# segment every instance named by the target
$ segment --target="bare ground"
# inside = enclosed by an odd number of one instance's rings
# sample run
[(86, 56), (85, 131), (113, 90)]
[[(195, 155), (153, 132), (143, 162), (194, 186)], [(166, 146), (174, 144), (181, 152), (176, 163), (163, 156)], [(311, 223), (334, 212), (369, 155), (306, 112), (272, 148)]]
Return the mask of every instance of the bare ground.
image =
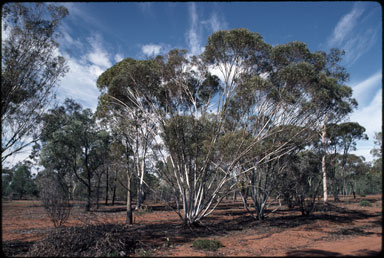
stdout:
[[(310, 217), (302, 217), (298, 210), (289, 210), (284, 206), (273, 213), (267, 213), (267, 218), (263, 221), (255, 221), (244, 210), (240, 202), (226, 201), (219, 206), (212, 216), (206, 218), (200, 227), (188, 228), (182, 226), (178, 216), (164, 205), (147, 203), (147, 212), (134, 213), (135, 224), (124, 228), (124, 234), (120, 237), (133, 238), (138, 242), (137, 248), (133, 256), (265, 256), (365, 256), (378, 255), (382, 250), (382, 196), (369, 196), (355, 199), (348, 197), (337, 203), (331, 202), (327, 205), (319, 203), (315, 212)], [(34, 244), (45, 239), (53, 229), (53, 225), (45, 214), (42, 205), (37, 201), (2, 201), (2, 240), (3, 252), (9, 256), (25, 256)], [(99, 210), (85, 213), (82, 208), (76, 205), (65, 227), (82, 227), (93, 224), (98, 225), (116, 224), (123, 226), (125, 221), (124, 203), (113, 206), (101, 206)], [(215, 239), (220, 241), (224, 246), (215, 251), (204, 251), (192, 249), (192, 241), (196, 239)], [(362, 207), (357, 204), (362, 198), (371, 201), (372, 207)]]

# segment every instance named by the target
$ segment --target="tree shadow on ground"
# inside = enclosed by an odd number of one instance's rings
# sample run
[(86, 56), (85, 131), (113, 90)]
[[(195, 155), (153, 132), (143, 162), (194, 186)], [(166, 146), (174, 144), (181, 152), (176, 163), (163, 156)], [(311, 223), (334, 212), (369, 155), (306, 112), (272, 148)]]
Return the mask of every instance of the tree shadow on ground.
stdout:
[[(349, 255), (344, 255), (340, 253), (336, 252), (322, 250), (316, 249), (307, 249), (303, 250), (300, 250), (288, 251), (285, 256), (292, 257), (307, 257), (311, 256), (316, 257), (325, 257), (346, 256), (351, 256)], [(358, 257), (375, 256), (380, 257), (379, 255), (381, 252), (363, 249), (358, 251), (352, 255)]]
[[(167, 222), (159, 224), (136, 224), (128, 226), (123, 224), (119, 225), (125, 229), (119, 233), (122, 238), (136, 239), (138, 248), (152, 249), (166, 246), (184, 244), (198, 238), (225, 235), (231, 232), (252, 228), (255, 234), (261, 234), (264, 238), (278, 232), (282, 232), (286, 230), (304, 225), (309, 225), (314, 224), (313, 229), (317, 228), (314, 223), (318, 221), (326, 221), (346, 224), (358, 219), (363, 219), (382, 216), (378, 214), (371, 215), (361, 210), (349, 210), (330, 204), (318, 204), (318, 209), (326, 212), (316, 212), (309, 216), (300, 216), (298, 212), (292, 212), (292, 210), (283, 209), (272, 214), (268, 210), (266, 213), (267, 217), (264, 221), (256, 220), (244, 211), (238, 211), (240, 206), (233, 204), (218, 208), (218, 213), (204, 219), (203, 222), (192, 226), (186, 226), (179, 222)], [(357, 228), (348, 228), (334, 233), (344, 235), (366, 235), (370, 233)], [(312, 250), (312, 254), (318, 256), (335, 256), (339, 254), (326, 252), (321, 250)], [(302, 251), (292, 251), (286, 255), (293, 256), (305, 256), (311, 254), (307, 249)], [(235, 209), (237, 217), (226, 218), (221, 212), (234, 214), (230, 209)], [(121, 212), (120, 208), (115, 207), (112, 212)], [(165, 206), (156, 206), (163, 210)], [(147, 206), (152, 209), (152, 206)]]
[(306, 257), (310, 256), (323, 257), (329, 257), (338, 256), (342, 256), (342, 254), (337, 252), (326, 251), (317, 249), (309, 249), (305, 250), (298, 250), (290, 251), (286, 253), (286, 256), (291, 257)]
[(2, 241), (2, 249), (3, 253), (7, 256), (17, 256), (21, 253), (26, 253), (29, 249), (35, 242), (33, 241)]

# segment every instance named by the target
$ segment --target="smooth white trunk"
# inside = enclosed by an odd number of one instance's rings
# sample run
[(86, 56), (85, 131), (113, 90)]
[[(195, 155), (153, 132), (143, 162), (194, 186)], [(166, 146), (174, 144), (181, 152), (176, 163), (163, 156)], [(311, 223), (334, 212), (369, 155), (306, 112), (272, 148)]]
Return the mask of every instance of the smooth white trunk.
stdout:
[(324, 126), (323, 126), (321, 139), (323, 147), (322, 166), (323, 185), (323, 198), (324, 202), (328, 202), (327, 188), (327, 184), (326, 165), (326, 126), (326, 118), (324, 121)]

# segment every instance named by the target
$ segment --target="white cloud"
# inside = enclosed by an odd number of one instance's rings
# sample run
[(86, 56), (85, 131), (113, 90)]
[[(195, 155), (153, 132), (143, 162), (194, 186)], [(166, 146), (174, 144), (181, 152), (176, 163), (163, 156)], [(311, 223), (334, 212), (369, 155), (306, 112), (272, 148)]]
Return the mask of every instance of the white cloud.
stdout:
[(362, 108), (358, 108), (355, 112), (352, 113), (350, 117), (351, 121), (356, 121), (366, 128), (366, 132), (370, 138), (374, 136), (374, 132), (376, 132), (381, 131), (382, 123), (382, 89), (380, 88), (376, 93), (373, 99), (370, 104)]
[(373, 28), (369, 28), (361, 26), (364, 22), (367, 15), (363, 16), (364, 10), (363, 6), (359, 3), (355, 3), (352, 9), (349, 13), (342, 17), (336, 25), (331, 36), (330, 37), (327, 42), (328, 47), (335, 47), (343, 49), (346, 52), (344, 60), (347, 65), (349, 66), (353, 64), (365, 53), (372, 47), (376, 40), (378, 32), (380, 27)]
[(83, 46), (82, 42), (80, 40), (74, 39), (71, 35), (71, 30), (67, 23), (65, 22), (61, 22), (59, 28), (59, 33), (63, 36), (58, 38), (58, 44), (59, 42), (60, 46), (66, 47), (64, 46), (70, 46), (70, 48), (82, 48)]
[(203, 50), (201, 46), (201, 29), (199, 25), (198, 17), (195, 3), (191, 3), (189, 6), (189, 12), (191, 21), (191, 25), (187, 35), (187, 40), (190, 52), (192, 55), (196, 55), (200, 54)]
[(203, 41), (202, 40), (203, 36), (203, 32), (208, 32), (209, 35), (219, 30), (226, 29), (227, 25), (223, 18), (218, 16), (216, 12), (213, 12), (209, 18), (205, 20), (200, 21), (196, 7), (195, 3), (190, 3), (189, 8), (190, 23), (190, 27), (186, 35), (186, 40), (189, 48), (189, 52), (193, 55), (198, 55), (204, 51)]
[(374, 133), (382, 130), (382, 89), (381, 89), (377, 90), (373, 99), (368, 105), (362, 108), (357, 109), (356, 111), (352, 113), (350, 117), (350, 121), (357, 122), (361, 125), (366, 128), (366, 133), (369, 137), (369, 141), (357, 141), (357, 149), (356, 153), (360, 153), (365, 156), (367, 160), (372, 160), (372, 156), (368, 152), (373, 148), (374, 144), (373, 141)]
[(356, 32), (355, 36), (347, 40), (341, 47), (341, 48), (345, 50), (345, 61), (348, 65), (352, 65), (353, 64), (365, 53), (373, 46), (377, 37), (377, 30), (369, 29), (363, 32)]
[(208, 20), (200, 22), (203, 24), (208, 25), (212, 33), (218, 31), (218, 30), (222, 30), (227, 28), (227, 24), (222, 17), (219, 17), (216, 12), (213, 12)]
[(84, 108), (90, 108), (95, 111), (97, 104), (99, 92), (96, 86), (96, 81), (99, 75), (104, 71), (101, 67), (94, 64), (89, 65), (81, 61), (69, 56), (65, 56), (67, 60), (70, 71), (66, 75), (61, 81), (58, 90), (58, 96), (62, 101), (66, 98), (72, 98), (82, 104)]
[(381, 87), (382, 77), (382, 71), (380, 70), (368, 78), (352, 86), (353, 92), (353, 97), (358, 101), (359, 105), (359, 107), (363, 107), (367, 104), (370, 104), (367, 102), (371, 101), (372, 96), (372, 92), (373, 90)]
[(162, 49), (162, 47), (161, 45), (151, 44), (146, 44), (148, 45), (143, 45), (141, 48), (142, 51), (145, 55), (150, 56), (155, 56), (159, 54), (161, 49)]
[(121, 55), (121, 54), (116, 54), (114, 57), (115, 62), (119, 62), (124, 59), (123, 58)]
[(364, 10), (360, 8), (356, 5), (354, 5), (354, 6), (350, 13), (349, 13), (344, 16), (343, 16), (334, 29), (333, 33), (331, 37), (328, 42), (329, 45), (335, 45), (339, 44), (344, 41), (344, 40), (352, 31), (356, 25), (358, 18), (360, 17)]
[(109, 68), (113, 65), (109, 59), (109, 54), (105, 51), (101, 45), (101, 43), (100, 36), (96, 36), (88, 38), (89, 43), (92, 47), (92, 51), (91, 52), (87, 54), (87, 60), (96, 65), (105, 68)]
[[(84, 44), (84, 48), (85, 54), (77, 58), (65, 52), (62, 54), (66, 59), (70, 70), (61, 81), (58, 90), (58, 98), (62, 101), (66, 98), (72, 98), (82, 104), (84, 108), (91, 108), (94, 112), (97, 106), (98, 98), (100, 93), (96, 85), (97, 78), (107, 69), (111, 67), (112, 63), (109, 57), (113, 56), (104, 49), (101, 37), (97, 35), (86, 39), (88, 44)], [(119, 54), (115, 54), (114, 57), (115, 61), (123, 58)]]

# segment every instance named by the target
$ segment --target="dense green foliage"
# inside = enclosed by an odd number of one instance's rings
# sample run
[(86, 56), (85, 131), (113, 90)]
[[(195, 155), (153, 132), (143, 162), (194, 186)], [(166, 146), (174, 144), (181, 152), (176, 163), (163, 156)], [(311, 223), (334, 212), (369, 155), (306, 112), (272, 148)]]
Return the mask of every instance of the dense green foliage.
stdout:
[(11, 169), (4, 169), (2, 172), (2, 195), (5, 196), (11, 195), (15, 198), (22, 199), (28, 196), (31, 197), (33, 196), (36, 197), (38, 196), (38, 190), (33, 178), (31, 170), (31, 164), (27, 162), (22, 163), (18, 163)]

